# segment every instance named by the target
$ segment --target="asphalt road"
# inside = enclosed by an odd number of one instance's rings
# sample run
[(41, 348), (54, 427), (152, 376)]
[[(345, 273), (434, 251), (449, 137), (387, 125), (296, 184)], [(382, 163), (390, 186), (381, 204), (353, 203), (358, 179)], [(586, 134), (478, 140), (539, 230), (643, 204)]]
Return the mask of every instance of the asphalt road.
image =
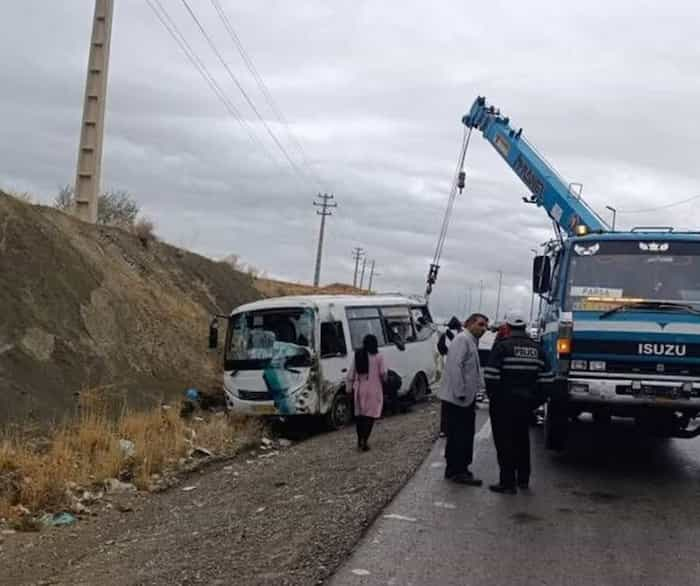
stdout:
[(486, 482), (483, 488), (461, 487), (442, 480), (444, 440), (438, 441), (421, 468), (370, 529), (349, 559), (330, 581), (331, 586), (388, 585), (478, 585), (482, 584), (555, 585), (615, 585), (700, 584), (700, 440), (653, 440), (639, 436), (629, 425), (616, 421), (609, 428), (597, 429), (592, 422), (583, 422), (573, 431), (569, 449), (563, 455), (544, 451), (542, 429), (532, 429), (533, 476), (531, 493), (512, 496), (492, 494), (485, 485), (497, 479), (496, 456), (486, 409), (479, 410), (477, 422), (477, 445), (473, 471)]

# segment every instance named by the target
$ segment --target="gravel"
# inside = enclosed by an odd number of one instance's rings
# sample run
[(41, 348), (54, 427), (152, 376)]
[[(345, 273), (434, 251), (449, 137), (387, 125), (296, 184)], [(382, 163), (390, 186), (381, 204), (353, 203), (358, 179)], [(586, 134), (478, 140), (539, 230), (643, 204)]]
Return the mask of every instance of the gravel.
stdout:
[(368, 453), (357, 451), (354, 428), (320, 434), (298, 443), (278, 442), (272, 449), (265, 446), (226, 462), (220, 462), (183, 479), (181, 485), (158, 495), (124, 495), (125, 501), (70, 528), (46, 530), (40, 534), (19, 534), (8, 536), (0, 552), (0, 565), (5, 568), (0, 576), (1, 584), (49, 583), (54, 584), (261, 584), (306, 585), (323, 583), (345, 559), (370, 524), (415, 471), (428, 452), (437, 433), (438, 415), (437, 403), (427, 403), (409, 413), (380, 420), (375, 426)]

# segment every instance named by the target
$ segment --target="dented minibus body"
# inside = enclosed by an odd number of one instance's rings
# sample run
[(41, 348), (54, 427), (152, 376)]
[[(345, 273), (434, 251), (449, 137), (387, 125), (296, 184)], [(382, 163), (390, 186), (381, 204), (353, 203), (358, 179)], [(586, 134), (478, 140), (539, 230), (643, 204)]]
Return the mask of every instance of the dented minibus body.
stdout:
[(227, 406), (231, 411), (246, 414), (287, 416), (302, 415), (325, 415), (332, 427), (340, 427), (352, 419), (352, 398), (345, 388), (345, 378), (352, 361), (354, 350), (360, 347), (364, 336), (370, 333), (376, 336), (387, 367), (401, 376), (402, 382), (399, 397), (420, 399), (428, 392), (436, 377), (434, 353), (436, 331), (425, 302), (415, 298), (394, 296), (343, 296), (319, 295), (274, 298), (250, 303), (236, 308), (229, 317), (224, 350), (224, 388)]

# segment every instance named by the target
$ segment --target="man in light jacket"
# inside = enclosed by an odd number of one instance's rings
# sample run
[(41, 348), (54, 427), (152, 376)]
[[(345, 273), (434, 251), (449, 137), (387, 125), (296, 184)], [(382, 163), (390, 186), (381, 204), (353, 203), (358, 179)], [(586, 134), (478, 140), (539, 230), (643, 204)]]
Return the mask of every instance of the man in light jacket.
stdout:
[[(463, 331), (463, 325), (457, 317), (453, 316), (448, 323), (446, 331), (440, 336), (437, 345), (437, 350), (440, 356), (440, 377), (444, 371), (446, 356), (448, 352), (449, 346), (456, 336)], [(441, 403), (440, 428), (440, 437), (446, 437), (446, 403)]]
[(482, 481), (474, 477), (469, 468), (472, 462), (475, 422), (476, 395), (484, 386), (478, 351), (478, 341), (488, 328), (488, 318), (482, 314), (474, 313), (465, 322), (466, 330), (455, 336), (451, 343), (446, 358), (445, 368), (438, 395), (445, 406), (445, 417), (447, 441), (445, 451), (446, 465), (445, 478), (457, 483), (480, 487)]

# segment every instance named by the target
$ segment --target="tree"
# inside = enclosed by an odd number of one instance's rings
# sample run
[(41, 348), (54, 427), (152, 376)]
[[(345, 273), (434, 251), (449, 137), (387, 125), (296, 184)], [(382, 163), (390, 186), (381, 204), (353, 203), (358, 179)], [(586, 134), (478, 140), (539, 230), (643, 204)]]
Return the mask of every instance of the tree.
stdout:
[[(125, 190), (107, 191), (98, 197), (98, 214), (97, 223), (105, 225), (113, 225), (125, 227), (133, 226), (140, 211), (140, 207), (133, 197)], [(54, 201), (54, 207), (68, 212), (73, 206), (75, 201), (75, 195), (73, 187), (69, 185), (66, 185), (61, 188)]]
[(64, 185), (64, 186), (60, 188), (59, 192), (54, 200), (54, 207), (61, 210), (66, 211), (70, 210), (73, 204), (74, 198), (74, 191), (72, 187), (68, 185)]
[(103, 193), (98, 199), (98, 216), (97, 223), (106, 225), (129, 226), (133, 226), (140, 209), (140, 207), (127, 191), (121, 190)]

